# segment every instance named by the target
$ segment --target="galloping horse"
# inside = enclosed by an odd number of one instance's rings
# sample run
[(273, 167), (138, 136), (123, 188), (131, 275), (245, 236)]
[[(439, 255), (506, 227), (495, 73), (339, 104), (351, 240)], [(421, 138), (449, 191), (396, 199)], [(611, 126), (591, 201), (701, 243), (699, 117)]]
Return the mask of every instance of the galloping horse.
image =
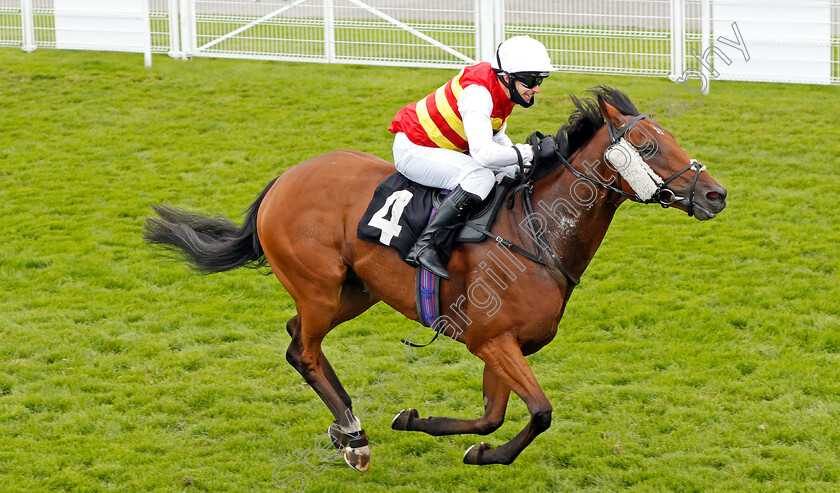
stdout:
[[(531, 421), (512, 439), (494, 449), (484, 442), (467, 450), (463, 459), (466, 464), (510, 464), (536, 436), (550, 427), (552, 407), (524, 358), (552, 341), (574, 287), (593, 257), (619, 205), (627, 199), (681, 209), (700, 220), (710, 220), (725, 208), (726, 190), (676, 143), (674, 136), (640, 113), (626, 95), (614, 89), (599, 87), (592, 90), (595, 99), (571, 98), (577, 108), (553, 139), (556, 149), (544, 156), (513, 195), (513, 205), (521, 201), (524, 207), (502, 208), (491, 228), (497, 240), (455, 245), (448, 267), (452, 280), (440, 283), (442, 313), (468, 322), (464, 329), (449, 334), (483, 361), (484, 415), (474, 419), (439, 417), (420, 418), (416, 409), (403, 410), (393, 421), (392, 428), (438, 435), (461, 434), (489, 434), (502, 425), (511, 390), (526, 402)], [(292, 167), (269, 184), (251, 207), (241, 228), (226, 219), (210, 218), (163, 206), (154, 207), (162, 219), (147, 219), (145, 241), (175, 250), (201, 271), (220, 272), (243, 266), (254, 267), (267, 264), (295, 301), (297, 314), (286, 324), (291, 341), (285, 357), (327, 405), (336, 419), (329, 431), (336, 447), (344, 447), (345, 461), (359, 472), (369, 469), (370, 447), (359, 420), (353, 415), (350, 398), (321, 349), (321, 341), (336, 326), (360, 315), (380, 299), (413, 321), (417, 319), (414, 288), (415, 270), (400, 259), (395, 250), (357, 239), (357, 226), (378, 183), (395, 171), (392, 164), (364, 152), (342, 150), (315, 157)], [(512, 242), (517, 248), (503, 251), (521, 267), (496, 268), (491, 275), (505, 289), (499, 294), (506, 309), (493, 313), (462, 298), (470, 286), (485, 274), (477, 265)], [(552, 261), (531, 262), (521, 254), (528, 249), (532, 261), (545, 252)], [(532, 198), (540, 207), (534, 212)]]

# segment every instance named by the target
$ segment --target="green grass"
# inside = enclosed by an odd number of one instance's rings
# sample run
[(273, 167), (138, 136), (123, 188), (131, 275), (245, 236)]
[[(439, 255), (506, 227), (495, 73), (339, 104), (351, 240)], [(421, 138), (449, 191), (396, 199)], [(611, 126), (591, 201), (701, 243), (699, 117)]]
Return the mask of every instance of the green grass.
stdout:
[[(143, 68), (141, 55), (41, 50), (31, 54), (4, 48), (0, 53), (0, 198), (3, 210), (0, 277), (0, 489), (22, 491), (293, 491), (300, 483), (277, 489), (271, 474), (284, 460), (292, 463), (275, 475), (304, 474), (310, 491), (834, 491), (840, 478), (840, 381), (840, 307), (837, 300), (840, 184), (836, 122), (840, 109), (840, 87), (714, 82), (706, 105), (659, 121), (731, 191), (726, 212), (702, 224), (675, 211), (633, 204), (622, 206), (604, 243), (571, 300), (555, 341), (529, 360), (554, 408), (553, 423), (511, 466), (471, 467), (460, 463), (464, 450), (482, 439), (476, 436), (436, 437), (390, 431), (390, 417), (404, 407), (417, 407), (423, 415), (474, 417), (481, 413), (481, 363), (460, 345), (447, 346), (436, 363), (422, 368), (409, 362), (399, 342), (414, 326), (382, 304), (330, 334), (324, 348), (353, 398), (369, 392), (383, 371), (393, 373), (407, 388), (388, 387), (394, 402), (381, 401), (383, 414), (363, 422), (373, 445), (372, 470), (360, 475), (339, 461), (326, 463), (318, 476), (296, 463), (295, 451), (315, 453), (315, 443), (333, 417), (285, 360), (285, 322), (295, 313), (292, 301), (276, 280), (248, 270), (194, 277), (183, 264), (163, 261), (141, 241), (142, 221), (156, 202), (237, 219), (270, 179), (306, 158), (337, 148), (362, 149), (388, 159), (392, 137), (385, 129), (396, 110), (439, 86), (452, 71), (199, 59), (187, 63), (156, 55), (152, 69)], [(621, 88), (645, 110), (664, 90), (680, 88), (666, 80), (560, 74), (548, 79), (535, 107), (514, 112), (509, 133), (519, 142), (534, 129), (552, 133), (571, 111), (567, 94), (602, 82)], [(514, 436), (528, 420), (524, 404), (514, 397), (504, 427), (485, 439), (495, 446)]]

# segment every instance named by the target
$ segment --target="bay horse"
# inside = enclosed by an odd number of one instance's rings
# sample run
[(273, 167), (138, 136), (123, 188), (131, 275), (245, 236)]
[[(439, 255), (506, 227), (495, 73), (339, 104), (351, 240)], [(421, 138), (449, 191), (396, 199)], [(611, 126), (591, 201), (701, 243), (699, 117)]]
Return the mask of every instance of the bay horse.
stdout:
[[(510, 464), (536, 436), (550, 427), (552, 408), (525, 358), (553, 340), (571, 293), (602, 241), (618, 207), (627, 199), (681, 209), (700, 220), (712, 219), (725, 208), (726, 190), (678, 145), (673, 135), (639, 112), (629, 98), (618, 90), (601, 86), (590, 90), (594, 98), (571, 97), (576, 109), (551, 140), (555, 148), (531, 171), (517, 194), (524, 207), (502, 208), (491, 228), (497, 240), (455, 245), (448, 267), (452, 279), (441, 283), (442, 314), (468, 322), (463, 329), (448, 334), (485, 363), (483, 373), (484, 415), (473, 419), (442, 417), (421, 418), (415, 409), (402, 410), (392, 422), (393, 429), (424, 432), (436, 436), (454, 434), (489, 434), (502, 425), (511, 391), (525, 401), (531, 420), (514, 438), (494, 449), (485, 442), (467, 449), (463, 459), (466, 464)], [(377, 185), (395, 170), (393, 164), (367, 153), (343, 149), (318, 156), (292, 167), (269, 184), (249, 209), (241, 227), (224, 218), (211, 218), (164, 206), (153, 206), (162, 219), (147, 218), (144, 237), (148, 243), (161, 245), (186, 258), (199, 272), (220, 272), (244, 266), (257, 267), (267, 264), (294, 300), (297, 314), (285, 326), (292, 339), (285, 356), (336, 417), (328, 432), (350, 466), (364, 472), (370, 465), (370, 447), (348, 395), (321, 349), (322, 340), (336, 326), (358, 316), (380, 300), (416, 322), (414, 268), (402, 261), (395, 250), (357, 239), (357, 226)], [(520, 268), (498, 266), (492, 273), (505, 309), (489, 313), (486, 306), (463, 297), (469, 288), (491, 272), (476, 268), (492, 249), (501, 250), (505, 240), (520, 248), (504, 251)], [(545, 261), (534, 253), (545, 252), (553, 261)], [(615, 156), (619, 150), (627, 155), (623, 162)]]

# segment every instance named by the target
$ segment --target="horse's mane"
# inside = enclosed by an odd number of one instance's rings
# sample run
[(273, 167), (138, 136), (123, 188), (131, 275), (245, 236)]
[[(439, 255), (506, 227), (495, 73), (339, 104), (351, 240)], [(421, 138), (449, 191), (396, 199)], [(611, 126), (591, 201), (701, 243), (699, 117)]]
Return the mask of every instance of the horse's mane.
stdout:
[(582, 98), (572, 95), (571, 100), (576, 109), (569, 117), (569, 123), (561, 127), (555, 137), (558, 149), (564, 158), (568, 158), (584, 145), (606, 123), (599, 110), (598, 97), (602, 98), (624, 115), (635, 116), (639, 115), (639, 111), (629, 97), (617, 89), (605, 86), (597, 86), (587, 91), (594, 98)]
[[(602, 98), (623, 114), (631, 116), (639, 115), (639, 111), (629, 97), (617, 89), (605, 86), (597, 86), (587, 91), (593, 98), (582, 98), (572, 95), (571, 100), (576, 109), (569, 117), (568, 124), (560, 127), (554, 139), (560, 154), (563, 158), (567, 159), (586, 144), (594, 135), (606, 123), (600, 112), (598, 97)], [(533, 181), (537, 181), (547, 176), (562, 164), (562, 160), (551, 160), (534, 170)]]

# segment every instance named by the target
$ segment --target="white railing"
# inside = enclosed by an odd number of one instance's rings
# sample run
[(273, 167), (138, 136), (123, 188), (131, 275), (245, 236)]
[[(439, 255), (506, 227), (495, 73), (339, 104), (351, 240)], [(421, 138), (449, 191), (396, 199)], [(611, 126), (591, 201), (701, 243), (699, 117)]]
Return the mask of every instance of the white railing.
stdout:
[(671, 20), (673, 0), (575, 2), (558, 2), (550, 0), (506, 0), (505, 5), (505, 37), (521, 34), (529, 34), (539, 39), (546, 45), (559, 69), (564, 71), (637, 75), (668, 76), (676, 71), (672, 50), (672, 39), (681, 35), (673, 29)]
[[(185, 58), (200, 56), (399, 66), (452, 68), (476, 61), (491, 59), (496, 45), (511, 35), (530, 34), (545, 43), (558, 70), (571, 72), (679, 77), (687, 71), (701, 72), (707, 81), (716, 58), (704, 64), (701, 56), (715, 44), (712, 28), (716, 4), (732, 4), (735, 0), (287, 0), (148, 0), (152, 51)], [(56, 47), (55, 0), (0, 0), (0, 47), (17, 47), (27, 50)], [(821, 41), (830, 57), (830, 77), (777, 80), (840, 83), (840, 0), (771, 0), (778, 5), (824, 6), (830, 10), (830, 39)], [(812, 39), (785, 41), (807, 45)], [(750, 80), (776, 80), (772, 76)]]
[(832, 84), (840, 84), (840, 1), (835, 1), (832, 3), (831, 16), (831, 37), (832, 41), (831, 50), (832, 69), (831, 74), (831, 78)]
[(0, 3), (0, 46), (8, 46), (19, 47), (23, 46), (23, 39), (22, 14), (20, 5), (11, 5), (7, 3)]
[(406, 1), (382, 0), (299, 0), (255, 2), (251, 0), (191, 0), (186, 7), (195, 31), (184, 47), (192, 56), (238, 57), (334, 63), (353, 63), (435, 67), (464, 65), (478, 59), (478, 0), (446, 0)]

